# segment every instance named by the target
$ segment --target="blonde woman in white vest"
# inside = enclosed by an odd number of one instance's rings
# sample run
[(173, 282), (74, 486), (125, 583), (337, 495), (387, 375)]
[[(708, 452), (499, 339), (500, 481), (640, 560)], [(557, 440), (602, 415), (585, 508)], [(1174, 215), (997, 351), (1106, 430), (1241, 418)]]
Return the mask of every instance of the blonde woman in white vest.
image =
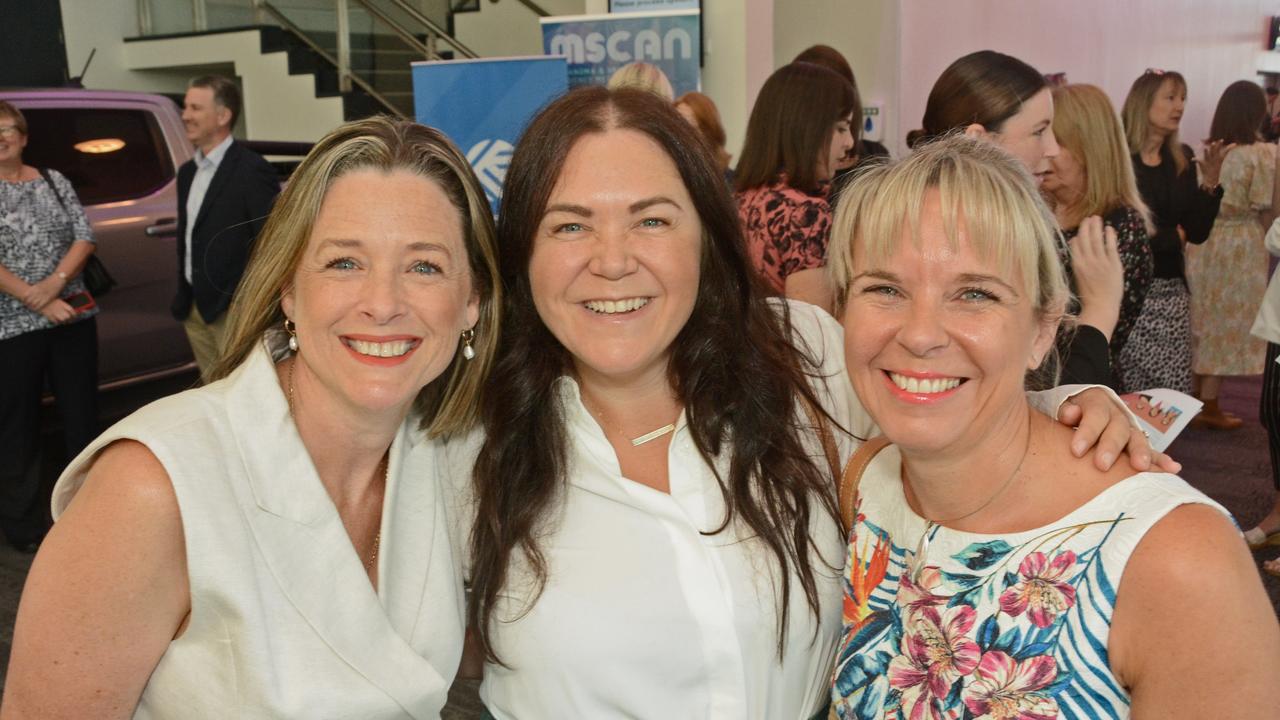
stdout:
[(380, 117), (339, 127), (314, 148), (276, 204), (232, 308), (229, 345), (210, 385), (153, 403), (115, 426), (72, 462), (54, 490), (56, 524), (34, 562), (19, 611), (2, 717), (155, 718), (437, 718), (458, 665), (464, 635), (460, 551), (449, 542), (449, 509), (434, 478), (436, 444), (420, 440), (463, 431), (476, 421), (476, 397), (497, 340), (493, 232), (489, 206), (464, 157), (437, 130)]

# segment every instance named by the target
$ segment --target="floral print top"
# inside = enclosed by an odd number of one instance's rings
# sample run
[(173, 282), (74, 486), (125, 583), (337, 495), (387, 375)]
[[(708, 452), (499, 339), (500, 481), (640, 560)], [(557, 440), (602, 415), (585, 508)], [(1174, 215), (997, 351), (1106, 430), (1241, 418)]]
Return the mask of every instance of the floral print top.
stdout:
[[(54, 273), (57, 265), (76, 240), (94, 241), (92, 230), (71, 183), (59, 172), (49, 169), (50, 180), (58, 186), (56, 190), (42, 178), (19, 182), (0, 182), (0, 265), (27, 283), (36, 283)], [(38, 312), (28, 308), (15, 296), (0, 292), (0, 341), (26, 333), (54, 327), (54, 323)], [(69, 279), (61, 297), (66, 297), (85, 290), (82, 277), (76, 276)], [(77, 314), (71, 322), (77, 322), (97, 314), (97, 307)]]
[[(1131, 207), (1123, 206), (1104, 217), (1104, 224), (1115, 229), (1117, 234), (1117, 248), (1123, 268), (1124, 284), (1119, 317), (1110, 341), (1110, 367), (1115, 369), (1120, 367), (1120, 354), (1141, 312), (1154, 272), (1154, 259), (1145, 224), (1140, 213)], [(1072, 292), (1076, 290), (1069, 249), (1066, 243), (1078, 234), (1078, 227), (1063, 231), (1064, 242), (1060, 246), (1060, 255), (1066, 275), (1071, 280)]]
[(754, 268), (775, 295), (784, 295), (786, 276), (797, 271), (824, 266), (832, 216), (827, 183), (814, 193), (808, 193), (790, 186), (784, 176), (774, 183), (738, 192), (736, 196), (739, 214), (745, 229), (749, 258)]
[(893, 718), (916, 720), (970, 719), (1047, 720), (1058, 718), (1128, 718), (1130, 696), (1110, 670), (1108, 652), (1110, 622), (1126, 561), (1146, 532), (1172, 509), (1187, 503), (1204, 503), (1227, 512), (1174, 475), (1142, 472), (1114, 485), (1052, 525), (998, 536), (960, 532), (928, 522), (911, 511), (901, 490), (899, 453), (892, 445), (879, 453), (865, 472), (845, 570), (844, 628), (833, 679), (833, 711), (841, 720)]

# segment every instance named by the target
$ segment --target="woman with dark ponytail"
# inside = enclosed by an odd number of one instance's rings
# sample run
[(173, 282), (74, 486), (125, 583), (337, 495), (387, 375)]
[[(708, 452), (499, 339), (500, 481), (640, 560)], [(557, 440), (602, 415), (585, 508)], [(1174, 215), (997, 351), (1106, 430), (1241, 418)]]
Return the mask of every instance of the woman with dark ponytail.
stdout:
[[(913, 147), (956, 131), (992, 142), (1016, 157), (1039, 186), (1060, 148), (1053, 133), (1053, 100), (1049, 84), (1036, 69), (1015, 57), (985, 49), (959, 58), (944, 70), (929, 93), (921, 128), (908, 133), (907, 144)], [(1087, 263), (1084, 257), (1071, 265), (1080, 303), (1080, 321), (1063, 357), (1062, 376), (1063, 382), (1105, 384), (1110, 383), (1109, 336), (1098, 327), (1113, 327), (1119, 314), (1123, 291), (1123, 266), (1118, 255), (1114, 231), (1090, 239), (1096, 247), (1085, 257), (1102, 259), (1102, 263)]]

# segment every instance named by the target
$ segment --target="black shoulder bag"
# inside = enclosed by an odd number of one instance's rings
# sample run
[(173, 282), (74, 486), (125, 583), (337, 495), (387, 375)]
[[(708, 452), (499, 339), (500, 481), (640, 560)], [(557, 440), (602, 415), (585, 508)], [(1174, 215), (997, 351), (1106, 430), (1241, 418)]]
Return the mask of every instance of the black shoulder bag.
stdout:
[[(106, 294), (117, 284), (95, 252), (88, 257), (81, 272), (85, 285), (91, 296), (98, 297)], [(56, 185), (50, 176), (46, 168), (39, 168), (39, 172), (51, 189), (63, 210), (70, 216), (67, 206)]]

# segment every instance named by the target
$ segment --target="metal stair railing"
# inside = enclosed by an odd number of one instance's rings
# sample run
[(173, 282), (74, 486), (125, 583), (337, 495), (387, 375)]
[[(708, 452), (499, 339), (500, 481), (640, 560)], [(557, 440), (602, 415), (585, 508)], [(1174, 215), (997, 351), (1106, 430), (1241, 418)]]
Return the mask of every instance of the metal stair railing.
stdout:
[[(274, 23), (299, 40), (337, 72), (339, 92), (347, 93), (357, 86), (386, 111), (399, 115), (405, 114), (390, 99), (376, 88), (372, 77), (366, 78), (352, 68), (351, 2), (366, 13), (376, 24), (387, 28), (414, 53), (428, 60), (442, 59), (438, 47), (446, 46), (457, 56), (476, 59), (479, 55), (406, 0), (322, 0), (315, 4), (321, 8), (327, 5), (334, 14), (336, 48), (330, 49), (323, 47), (271, 0), (232, 0), (231, 5), (242, 7), (257, 24)], [(152, 34), (154, 13), (152, 5), (156, 0), (136, 0), (139, 31), (143, 36)], [(210, 29), (205, 0), (191, 0), (191, 28), (198, 32)], [(548, 16), (548, 12), (532, 0), (517, 0), (538, 16)]]
[[(339, 77), (339, 89), (344, 92), (350, 91), (352, 83), (357, 86), (371, 97), (388, 112), (395, 115), (404, 115), (399, 109), (369, 83), (350, 71), (349, 42), (342, 31), (338, 33), (339, 58), (335, 57), (319, 45), (268, 0), (255, 0), (255, 6), (265, 11), (284, 29), (300, 40), (323, 59), (337, 69)], [(339, 30), (346, 30), (344, 18), (339, 15)]]
[[(433, 36), (451, 47), (459, 54), (467, 58), (478, 58), (478, 54), (452, 36), (443, 28), (426, 16), (419, 10), (403, 0), (386, 0), (427, 30), (429, 36)], [(373, 14), (379, 14), (371, 8), (371, 2), (367, 0), (355, 0)], [(397, 24), (383, 13), (380, 14), (388, 24)], [(437, 59), (438, 55), (434, 55), (427, 59)], [(399, 26), (402, 31), (403, 26)]]
[(358, 4), (362, 6), (373, 18), (383, 23), (407, 45), (428, 60), (438, 57), (432, 50), (409, 31), (376, 6), (365, 0), (353, 0)]

